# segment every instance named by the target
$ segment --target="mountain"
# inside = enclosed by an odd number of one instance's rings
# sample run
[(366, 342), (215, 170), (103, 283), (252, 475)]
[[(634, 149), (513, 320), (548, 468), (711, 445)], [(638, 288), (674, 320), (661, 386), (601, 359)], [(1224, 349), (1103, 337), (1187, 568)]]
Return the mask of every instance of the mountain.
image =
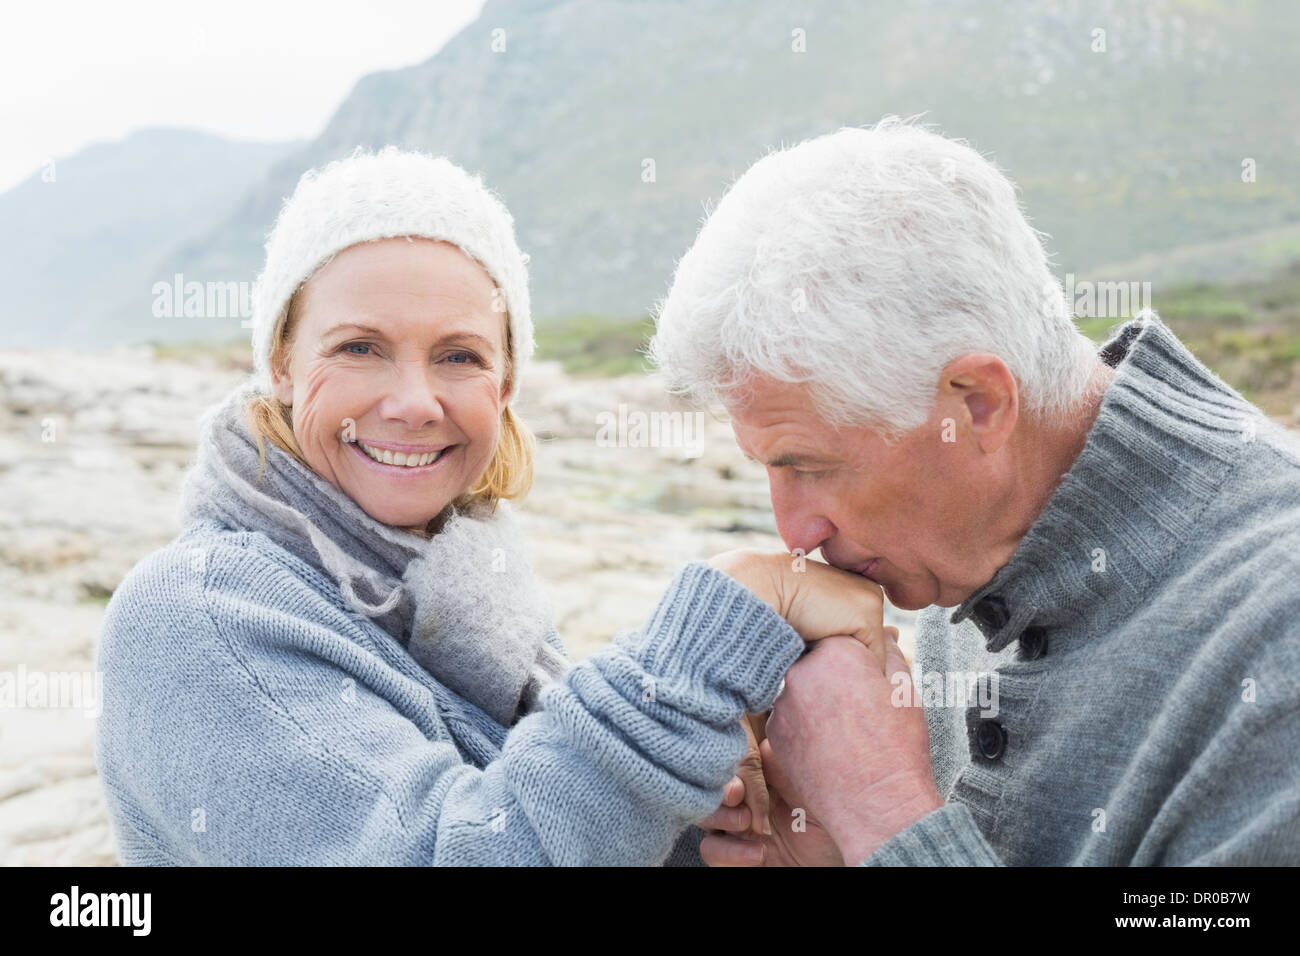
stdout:
[(0, 196), (0, 288), (5, 290), (0, 332), (9, 348), (61, 344), (101, 345), (149, 338), (158, 332), (150, 307), (154, 282), (173, 282), (172, 255), (179, 243), (229, 217), (235, 202), (266, 174), (269, 164), (301, 143), (277, 144), (235, 142), (202, 132), (174, 129), (142, 129), (118, 142), (94, 144), (36, 174)]
[[(150, 274), (252, 279), (260, 269), (264, 236), (302, 171), (364, 147), (393, 143), (443, 154), (482, 175), (510, 206), (531, 265), (535, 314), (540, 320), (577, 313), (641, 316), (666, 292), (674, 266), (725, 187), (768, 150), (848, 125), (870, 125), (886, 114), (919, 115), (949, 135), (965, 137), (1017, 180), (1031, 221), (1047, 234), (1060, 273), (1143, 282), (1158, 270), (1160, 284), (1197, 276), (1216, 249), (1271, 243), (1272, 254), (1235, 254), (1223, 278), (1235, 278), (1286, 257), (1300, 226), (1300, 99), (1294, 96), (1300, 6), (1277, 0), (1112, 0), (1108, 2), (932, 0), (917, 3), (759, 2), (752, 0), (648, 0), (634, 4), (579, 0), (489, 0), (479, 17), (425, 63), (362, 78), (317, 138), (277, 157), (247, 191), (231, 190), (222, 216), (196, 226)], [(114, 335), (150, 326), (160, 336), (194, 326), (143, 318), (138, 302), (131, 313), (114, 313)]]

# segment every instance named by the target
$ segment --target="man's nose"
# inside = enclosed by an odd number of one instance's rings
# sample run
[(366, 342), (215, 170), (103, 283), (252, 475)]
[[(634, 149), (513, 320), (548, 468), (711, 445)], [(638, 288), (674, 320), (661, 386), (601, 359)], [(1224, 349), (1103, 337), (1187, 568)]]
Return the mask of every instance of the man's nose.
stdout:
[(814, 551), (835, 533), (835, 525), (822, 514), (808, 495), (793, 487), (784, 479), (774, 476), (770, 480), (770, 495), (778, 532), (787, 548), (791, 553), (800, 552), (805, 555)]

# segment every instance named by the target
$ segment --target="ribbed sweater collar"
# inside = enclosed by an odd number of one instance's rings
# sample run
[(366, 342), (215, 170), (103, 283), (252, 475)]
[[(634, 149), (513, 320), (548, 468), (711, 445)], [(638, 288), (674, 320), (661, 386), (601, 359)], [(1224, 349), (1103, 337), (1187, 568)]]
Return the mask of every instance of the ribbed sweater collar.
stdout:
[(1175, 553), (1195, 535), (1201, 515), (1254, 434), (1259, 412), (1197, 360), (1157, 316), (1149, 312), (1125, 324), (1099, 354), (1115, 371), (1083, 449), (1006, 565), (955, 609), (949, 620), (956, 625), (969, 616), (984, 636), (989, 652), (999, 652), (1031, 626), (1049, 629), (1075, 623), (1103, 602), (1120, 615), (1141, 601), (1168, 566)]

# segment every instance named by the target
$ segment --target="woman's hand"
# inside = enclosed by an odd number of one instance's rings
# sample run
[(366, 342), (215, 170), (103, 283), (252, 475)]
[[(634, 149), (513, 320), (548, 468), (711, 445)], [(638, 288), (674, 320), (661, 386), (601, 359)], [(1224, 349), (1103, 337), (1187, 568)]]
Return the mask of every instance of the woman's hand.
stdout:
[(887, 633), (883, 621), (884, 595), (880, 585), (863, 576), (806, 558), (794, 559), (787, 553), (739, 549), (716, 555), (709, 563), (733, 578), (771, 606), (808, 642), (834, 636), (853, 636), (869, 648), (877, 658), (883, 672), (886, 666)]
[(770, 801), (765, 780), (759, 742), (764, 741), (767, 714), (750, 714), (741, 719), (749, 744), (748, 750), (738, 767), (737, 773), (724, 788), (722, 803), (716, 811), (698, 824), (702, 829), (742, 834), (750, 831), (755, 837), (770, 833)]

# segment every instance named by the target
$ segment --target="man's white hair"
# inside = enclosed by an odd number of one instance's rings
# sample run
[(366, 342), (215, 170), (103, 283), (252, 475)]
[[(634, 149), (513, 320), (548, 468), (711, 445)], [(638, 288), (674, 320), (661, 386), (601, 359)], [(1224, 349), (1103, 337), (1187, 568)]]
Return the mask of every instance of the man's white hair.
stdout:
[(730, 187), (679, 264), (669, 293), (656, 309), (657, 330), (649, 349), (672, 391), (704, 404), (736, 398), (753, 372), (787, 382), (806, 382), (818, 413), (831, 425), (866, 425), (889, 442), (926, 422), (937, 395), (940, 371), (947, 362), (970, 351), (986, 351), (1001, 357), (1018, 381), (1022, 411), (1046, 421), (1059, 420), (1084, 394), (1098, 361), (1096, 347), (1075, 326), (1060, 283), (1051, 270), (1039, 233), (1028, 224), (1009, 179), (970, 146), (890, 116), (871, 129), (844, 128), (761, 158)]

